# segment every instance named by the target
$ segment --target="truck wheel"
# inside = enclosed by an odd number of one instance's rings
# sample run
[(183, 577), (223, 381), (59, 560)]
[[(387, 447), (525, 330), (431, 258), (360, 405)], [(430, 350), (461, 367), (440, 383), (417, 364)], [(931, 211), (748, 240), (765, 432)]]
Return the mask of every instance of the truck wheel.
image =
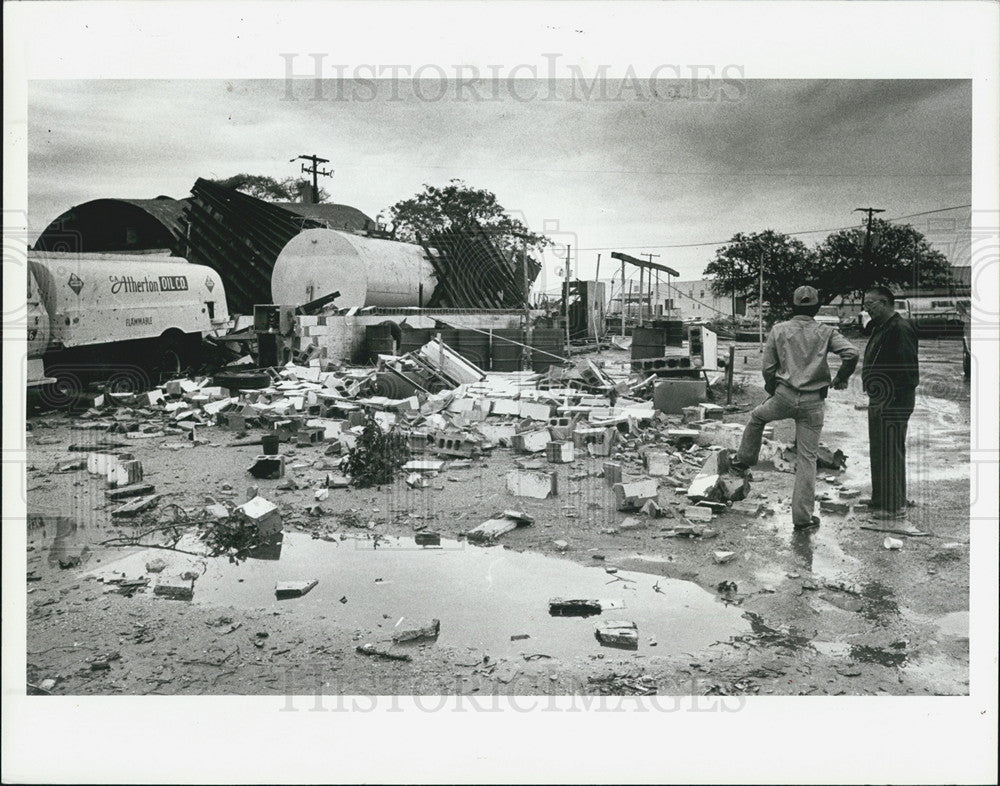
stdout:
[(106, 383), (106, 391), (116, 393), (139, 393), (150, 389), (153, 385), (153, 381), (146, 370), (136, 365), (116, 368), (109, 377)]
[(186, 336), (178, 331), (168, 331), (161, 336), (156, 347), (153, 365), (154, 376), (173, 378), (180, 376), (185, 372), (190, 361), (190, 355)]

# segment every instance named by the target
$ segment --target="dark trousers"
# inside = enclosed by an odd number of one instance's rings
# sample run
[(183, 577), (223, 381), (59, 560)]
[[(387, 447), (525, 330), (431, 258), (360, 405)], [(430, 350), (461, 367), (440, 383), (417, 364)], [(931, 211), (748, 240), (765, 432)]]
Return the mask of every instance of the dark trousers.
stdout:
[(872, 490), (872, 507), (890, 511), (902, 510), (907, 506), (906, 489), (906, 454), (905, 445), (908, 421), (915, 407), (915, 389), (909, 388), (894, 391), (892, 397), (883, 401), (871, 398), (868, 411), (868, 425), (870, 445), (870, 459)]

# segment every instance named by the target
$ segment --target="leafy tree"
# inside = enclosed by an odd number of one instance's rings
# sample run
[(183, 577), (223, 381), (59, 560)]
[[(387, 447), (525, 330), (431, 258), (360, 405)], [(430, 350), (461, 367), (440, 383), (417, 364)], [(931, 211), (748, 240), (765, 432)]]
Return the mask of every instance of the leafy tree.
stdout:
[(529, 248), (540, 250), (552, 242), (543, 235), (530, 232), (523, 222), (509, 215), (489, 190), (470, 187), (459, 179), (452, 179), (445, 187), (438, 187), (426, 184), (423, 191), (408, 199), (399, 201), (388, 209), (394, 232), (399, 239), (413, 241), (419, 238), (428, 239), (446, 231), (477, 228), (485, 229), (499, 246), (508, 250), (519, 249), (526, 238)]
[(728, 243), (717, 250), (715, 258), (705, 268), (704, 275), (712, 278), (711, 288), (714, 294), (721, 297), (734, 295), (747, 297), (747, 303), (757, 303), (758, 299), (760, 272), (763, 267), (763, 300), (767, 303), (766, 312), (769, 319), (779, 319), (790, 313), (792, 292), (803, 283), (816, 286), (814, 271), (816, 254), (800, 241), (773, 230), (766, 230), (748, 234), (737, 233)]
[[(281, 180), (266, 176), (241, 173), (222, 180), (217, 181), (219, 184), (265, 201), (273, 201), (290, 202), (303, 201), (302, 195), (312, 189), (310, 180), (291, 177), (287, 177)], [(323, 202), (329, 199), (329, 193), (319, 187), (319, 202)]]
[(832, 234), (818, 247), (816, 279), (825, 303), (837, 295), (860, 296), (872, 285), (883, 285), (891, 287), (932, 287), (947, 283), (950, 273), (950, 264), (944, 254), (932, 248), (924, 236), (912, 226), (874, 219), (871, 225), (871, 237), (868, 261), (864, 255), (865, 227), (856, 227)]

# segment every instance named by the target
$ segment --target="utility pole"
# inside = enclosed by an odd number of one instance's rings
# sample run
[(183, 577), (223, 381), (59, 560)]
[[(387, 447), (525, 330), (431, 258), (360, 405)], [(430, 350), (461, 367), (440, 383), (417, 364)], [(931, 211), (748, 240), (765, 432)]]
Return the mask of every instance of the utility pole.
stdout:
[(871, 227), (873, 214), (878, 213), (886, 212), (885, 209), (880, 209), (869, 207), (867, 208), (856, 208), (853, 212), (861, 212), (867, 214), (866, 229), (863, 253), (863, 262), (867, 265), (870, 259), (870, 247)]
[[(659, 274), (657, 270), (656, 277), (655, 302), (659, 303)], [(654, 257), (659, 257), (659, 254), (654, 254), (647, 252), (645, 252), (641, 255), (646, 257), (652, 266)], [(651, 266), (650, 270), (650, 288), (652, 288), (652, 276), (653, 270)], [(655, 309), (652, 309), (651, 319), (655, 313)]]
[(531, 343), (532, 331), (530, 311), (529, 292), (530, 288), (528, 270), (527, 237), (522, 235), (522, 260), (521, 260), (523, 283), (524, 307), (525, 328), (524, 339), (525, 346), (522, 355), (522, 366), (524, 370), (531, 370)]
[(570, 330), (569, 307), (570, 273), (571, 275), (570, 264), (571, 245), (567, 243), (566, 250), (565, 281), (564, 300), (565, 333), (566, 347), (567, 356), (568, 355), (570, 346)]
[(328, 171), (324, 169), (320, 169), (318, 165), (324, 163), (329, 163), (329, 160), (314, 155), (300, 155), (296, 158), (291, 159), (290, 162), (294, 162), (299, 159), (303, 159), (312, 163), (311, 167), (307, 167), (305, 163), (301, 164), (301, 173), (312, 174), (312, 200), (314, 204), (319, 203), (318, 175), (330, 177), (334, 174), (333, 170)]

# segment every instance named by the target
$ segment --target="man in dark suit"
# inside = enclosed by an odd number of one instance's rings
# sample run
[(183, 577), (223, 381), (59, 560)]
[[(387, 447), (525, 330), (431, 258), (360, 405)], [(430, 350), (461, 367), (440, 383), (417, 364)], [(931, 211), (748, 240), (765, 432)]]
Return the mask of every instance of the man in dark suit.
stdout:
[(865, 293), (863, 304), (872, 321), (871, 335), (865, 350), (861, 375), (864, 392), (869, 396), (868, 419), (872, 492), (870, 507), (873, 518), (888, 520), (904, 518), (906, 513), (906, 463), (905, 445), (908, 421), (915, 407), (915, 389), (919, 381), (918, 368), (918, 340), (915, 328), (895, 311), (893, 293), (886, 287), (874, 286)]

